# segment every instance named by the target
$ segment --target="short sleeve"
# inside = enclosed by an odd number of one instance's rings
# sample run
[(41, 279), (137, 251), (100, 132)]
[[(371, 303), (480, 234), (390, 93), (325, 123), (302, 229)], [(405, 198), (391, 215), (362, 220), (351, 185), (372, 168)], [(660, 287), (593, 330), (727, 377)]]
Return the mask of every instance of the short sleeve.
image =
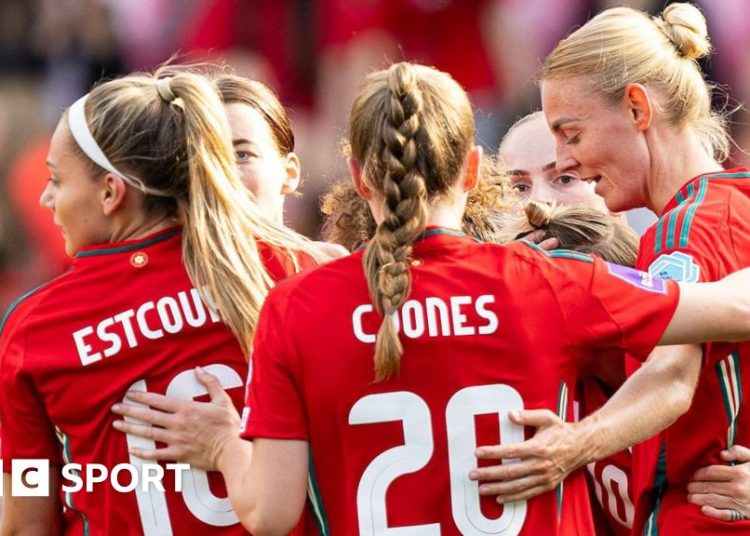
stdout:
[(52, 464), (61, 465), (60, 448), (53, 427), (46, 412), (44, 404), (32, 376), (24, 367), (25, 354), (27, 350), (23, 330), (4, 332), (0, 345), (0, 380), (2, 384), (0, 391), (0, 446), (5, 470), (9, 470), (9, 462), (15, 459), (48, 459)]
[(556, 266), (562, 273), (553, 282), (560, 309), (573, 345), (585, 352), (597, 352), (607, 349), (618, 349), (643, 361), (656, 345), (666, 329), (676, 309), (679, 298), (679, 286), (673, 282), (652, 277), (650, 274), (593, 258), (588, 260), (566, 259), (552, 259)]
[(247, 438), (260, 437), (278, 439), (308, 439), (307, 420), (300, 386), (296, 379), (296, 371), (292, 370), (292, 364), (297, 362), (297, 356), (288, 331), (285, 327), (294, 325), (283, 317), (281, 309), (286, 298), (272, 291), (266, 301), (261, 311), (253, 346), (249, 381), (245, 406), (243, 413), (241, 436)]

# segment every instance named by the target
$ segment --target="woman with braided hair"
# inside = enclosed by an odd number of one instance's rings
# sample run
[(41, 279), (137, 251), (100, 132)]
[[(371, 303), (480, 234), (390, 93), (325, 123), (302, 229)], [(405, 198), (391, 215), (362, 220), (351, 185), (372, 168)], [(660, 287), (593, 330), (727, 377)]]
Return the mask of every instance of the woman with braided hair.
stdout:
[[(508, 412), (526, 408), (552, 408), (569, 415), (567, 386), (575, 382), (577, 357), (605, 347), (644, 357), (655, 345), (709, 338), (732, 339), (749, 335), (747, 297), (748, 271), (711, 286), (642, 280), (642, 274), (576, 252), (546, 253), (524, 242), (509, 246), (479, 243), (459, 231), (468, 191), (476, 185), (481, 149), (474, 145), (473, 113), (467, 95), (449, 75), (424, 66), (401, 62), (367, 77), (353, 105), (349, 124), (350, 170), (357, 191), (368, 203), (378, 226), (367, 248), (280, 283), (271, 291), (263, 309), (253, 345), (252, 372), (240, 438), (225, 424), (233, 410), (212, 375), (196, 371), (213, 400), (177, 408), (172, 400), (155, 394), (133, 393), (132, 400), (152, 407), (119, 404), (115, 412), (159, 425), (149, 428), (117, 420), (117, 429), (168, 444), (160, 450), (133, 448), (134, 453), (147, 459), (176, 459), (223, 472), (237, 516), (253, 534), (284, 534), (298, 519), (309, 486), (322, 534), (385, 534), (391, 529), (418, 534), (591, 534), (589, 512), (561, 509), (555, 493), (501, 507), (479, 496), (477, 484), (467, 478), (476, 465), (473, 450), (479, 440), (520, 441), (525, 431), (508, 420)], [(640, 424), (646, 428), (655, 424), (646, 418)]]
[[(469, 192), (461, 227), (464, 233), (483, 242), (497, 242), (501, 233), (501, 215), (508, 207), (508, 201), (512, 198), (509, 191), (510, 185), (504, 172), (495, 160), (483, 155), (476, 187)], [(351, 251), (369, 241), (374, 234), (377, 225), (366, 201), (359, 196), (353, 184), (349, 182), (336, 184), (321, 198), (321, 211), (325, 216), (322, 231), (323, 239), (334, 244), (338, 244)]]

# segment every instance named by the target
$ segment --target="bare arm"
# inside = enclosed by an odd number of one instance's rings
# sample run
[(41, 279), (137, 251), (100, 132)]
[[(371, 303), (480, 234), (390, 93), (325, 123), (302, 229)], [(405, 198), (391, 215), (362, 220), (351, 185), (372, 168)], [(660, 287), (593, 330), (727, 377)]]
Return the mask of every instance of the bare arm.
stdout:
[(646, 439), (668, 426), (689, 409), (702, 362), (702, 352), (699, 346), (676, 346), (657, 349), (642, 368), (627, 380), (623, 385), (601, 409), (578, 423), (565, 423), (549, 410), (521, 411), (510, 419), (521, 425), (538, 427), (538, 431), (534, 437), (522, 443), (484, 447), (477, 450), (477, 457), (489, 459), (520, 459), (517, 463), (485, 467), (471, 472), (470, 479), (488, 482), (480, 486), (480, 494), (497, 495), (499, 503), (527, 499), (552, 489), (572, 471), (592, 461), (600, 459)]
[(302, 513), (306, 496), (308, 465), (308, 445), (307, 441), (291, 440), (255, 439), (252, 444), (238, 437), (225, 444), (216, 463), (224, 477), (233, 508), (244, 527), (257, 536), (286, 535), (295, 527)]
[(660, 345), (699, 343), (711, 341), (740, 341), (750, 339), (750, 267), (733, 273), (717, 282), (680, 284), (680, 300), (674, 315), (660, 341)]
[(2, 523), (0, 530), (0, 536), (54, 536), (63, 534), (63, 525), (62, 506), (59, 499), (59, 495), (54, 491), (60, 486), (59, 476), (50, 471), (50, 488), (51, 492), (49, 497), (14, 497), (11, 493), (11, 475), (3, 473), (3, 500)]

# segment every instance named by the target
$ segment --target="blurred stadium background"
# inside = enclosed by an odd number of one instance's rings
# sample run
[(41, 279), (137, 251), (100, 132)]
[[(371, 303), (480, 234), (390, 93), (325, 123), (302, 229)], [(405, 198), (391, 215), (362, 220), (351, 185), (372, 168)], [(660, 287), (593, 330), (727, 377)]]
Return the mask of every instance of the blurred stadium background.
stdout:
[[(352, 97), (363, 74), (404, 58), (432, 65), (449, 72), (471, 93), (476, 109), (479, 141), (489, 150), (495, 150), (505, 129), (517, 118), (539, 107), (535, 75), (543, 58), (564, 35), (602, 9), (625, 4), (655, 13), (670, 2), (609, 0), (0, 0), (0, 313), (20, 294), (64, 270), (68, 262), (58, 230), (37, 201), (48, 176), (45, 163), (48, 139), (62, 111), (99, 79), (136, 70), (149, 70), (176, 54), (185, 62), (210, 61), (226, 63), (235, 73), (261, 80), (275, 89), (291, 112), (304, 172), (303, 196), (287, 204), (287, 222), (308, 236), (316, 236), (319, 226), (318, 197), (330, 184), (346, 177), (339, 149)], [(726, 87), (726, 93), (715, 104), (732, 108), (748, 99), (750, 91), (750, 0), (706, 0), (697, 2), (706, 12), (716, 52), (704, 67), (712, 79)], [(732, 164), (750, 164), (750, 157), (738, 148), (750, 147), (750, 121), (745, 110), (733, 114), (733, 132), (737, 145)]]

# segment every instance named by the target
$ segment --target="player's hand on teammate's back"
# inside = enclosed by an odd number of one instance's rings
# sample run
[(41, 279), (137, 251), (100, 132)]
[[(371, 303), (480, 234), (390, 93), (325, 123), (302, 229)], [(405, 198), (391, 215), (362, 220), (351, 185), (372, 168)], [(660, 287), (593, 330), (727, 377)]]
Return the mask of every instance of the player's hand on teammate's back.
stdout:
[(201, 402), (175, 399), (154, 393), (130, 391), (126, 397), (126, 403), (116, 404), (111, 408), (113, 412), (123, 416), (127, 420), (117, 420), (113, 424), (116, 429), (127, 434), (141, 437), (166, 444), (166, 447), (150, 450), (131, 448), (130, 453), (147, 460), (164, 460), (188, 463), (194, 468), (215, 470), (218, 454), (225, 442), (239, 435), (240, 418), (230, 398), (222, 388), (217, 378), (198, 367), (195, 372), (197, 380), (206, 388), (211, 402)]
[(553, 237), (545, 239), (545, 230), (537, 229), (525, 235), (522, 239), (537, 245), (546, 251), (550, 251), (560, 247), (559, 239)]
[(554, 413), (545, 409), (540, 410), (527, 410), (509, 413), (510, 420), (517, 425), (535, 427), (537, 431), (533, 438), (520, 443), (480, 447), (474, 452), (478, 459), (505, 460), (505, 464), (481, 467), (470, 472), (469, 479), (482, 482), (479, 489), (481, 495), (496, 495), (499, 504), (528, 499), (553, 489), (574, 469), (581, 451), (579, 438), (574, 424), (564, 422)]
[(739, 445), (735, 445), (729, 449), (721, 452), (722, 459), (737, 465), (713, 465), (697, 470), (687, 488), (689, 502), (701, 506), (701, 510), (705, 515), (727, 521), (738, 520), (738, 513), (750, 519), (750, 449)]

